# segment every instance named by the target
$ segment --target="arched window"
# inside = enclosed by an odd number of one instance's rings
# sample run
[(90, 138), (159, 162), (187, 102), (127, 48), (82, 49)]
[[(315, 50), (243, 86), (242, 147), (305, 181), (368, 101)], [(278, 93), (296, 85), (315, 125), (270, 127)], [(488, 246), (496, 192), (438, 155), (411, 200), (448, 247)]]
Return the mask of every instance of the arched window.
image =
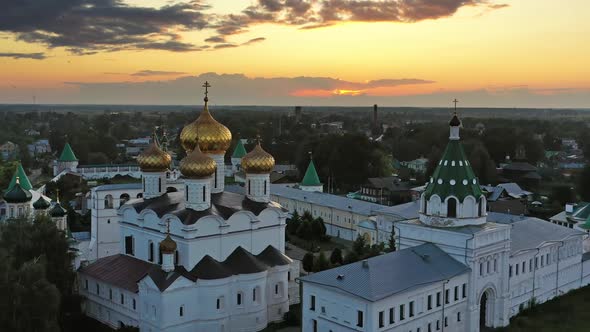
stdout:
[(166, 190), (167, 193), (176, 192), (178, 191), (176, 187), (167, 187)]
[(113, 199), (112, 195), (108, 194), (110, 195), (106, 195), (104, 199), (104, 208), (107, 209), (112, 209), (113, 207)]
[(238, 306), (242, 305), (242, 294), (243, 293), (239, 292), (237, 294), (236, 302)]
[(155, 261), (154, 260), (154, 243), (151, 241), (149, 241), (148, 250), (148, 260), (151, 262)]
[(478, 202), (478, 215), (480, 218), (483, 214), (482, 212), (483, 206), (483, 200), (480, 196), (480, 198)]
[(454, 198), (449, 198), (447, 201), (447, 217), (449, 217), (453, 218), (457, 216), (457, 200)]
[(124, 193), (122, 194), (121, 194), (119, 199), (120, 203), (120, 205), (124, 205), (126, 202), (130, 200), (130, 198), (129, 194), (125, 193)]
[(137, 198), (143, 198), (143, 193), (138, 193), (136, 197)]

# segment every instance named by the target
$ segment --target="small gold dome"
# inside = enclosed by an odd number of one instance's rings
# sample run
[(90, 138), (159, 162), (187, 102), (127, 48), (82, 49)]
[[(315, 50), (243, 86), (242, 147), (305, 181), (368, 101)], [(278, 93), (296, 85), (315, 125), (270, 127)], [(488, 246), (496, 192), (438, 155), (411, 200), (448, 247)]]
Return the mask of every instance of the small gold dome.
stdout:
[(165, 171), (170, 168), (171, 160), (171, 155), (161, 149), (154, 134), (153, 140), (149, 147), (145, 150), (137, 157), (137, 161), (139, 164), (141, 170), (145, 172), (158, 172)]
[(273, 170), (275, 163), (273, 156), (267, 152), (263, 150), (260, 144), (259, 140), (257, 144), (252, 150), (242, 158), (241, 162), (241, 166), (246, 173), (254, 174), (258, 174), (269, 173)]
[(184, 127), (180, 135), (181, 144), (186, 151), (192, 151), (198, 141), (202, 152), (214, 154), (224, 154), (231, 144), (232, 135), (229, 129), (213, 118), (208, 109), (208, 99), (205, 97), (205, 102), (204, 109), (196, 120)]
[(211, 176), (216, 170), (217, 166), (215, 161), (210, 157), (203, 153), (200, 149), (199, 145), (195, 145), (194, 150), (187, 155), (180, 163), (180, 170), (183, 175), (188, 178), (203, 178)]
[(177, 248), (177, 245), (175, 241), (171, 238), (169, 234), (168, 234), (165, 239), (161, 242), (160, 241), (159, 247), (162, 254), (174, 254)]

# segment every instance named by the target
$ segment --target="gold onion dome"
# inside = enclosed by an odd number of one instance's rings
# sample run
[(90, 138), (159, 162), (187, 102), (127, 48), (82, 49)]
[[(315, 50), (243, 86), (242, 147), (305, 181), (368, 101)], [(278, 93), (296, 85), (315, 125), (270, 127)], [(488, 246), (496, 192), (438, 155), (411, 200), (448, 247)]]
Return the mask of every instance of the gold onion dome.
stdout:
[[(225, 126), (213, 118), (208, 109), (208, 104), (207, 89), (205, 95), (206, 93), (204, 108), (198, 118), (193, 122), (184, 127), (180, 135), (181, 143), (184, 149), (188, 152), (193, 150), (198, 141), (200, 147), (203, 153), (220, 154), (224, 154), (231, 144), (232, 136), (230, 130)], [(203, 85), (206, 89), (211, 86), (207, 82)]]
[(216, 170), (217, 166), (215, 161), (210, 157), (203, 153), (200, 149), (199, 145), (195, 145), (194, 150), (181, 160), (180, 165), (180, 170), (183, 175), (188, 178), (203, 178), (211, 176)]
[(171, 156), (160, 148), (157, 141), (155, 133), (153, 136), (153, 140), (149, 147), (136, 158), (142, 171), (149, 172), (156, 172), (165, 171), (170, 168), (171, 160)]
[(160, 241), (159, 247), (162, 254), (172, 254), (176, 251), (177, 247), (177, 245), (175, 241), (171, 238), (169, 234), (168, 234), (165, 239), (161, 242)]
[(247, 154), (242, 158), (241, 162), (241, 166), (246, 173), (255, 174), (271, 173), (275, 165), (275, 161), (272, 155), (265, 151), (263, 149), (260, 144), (260, 139), (258, 139), (258, 142), (254, 148)]

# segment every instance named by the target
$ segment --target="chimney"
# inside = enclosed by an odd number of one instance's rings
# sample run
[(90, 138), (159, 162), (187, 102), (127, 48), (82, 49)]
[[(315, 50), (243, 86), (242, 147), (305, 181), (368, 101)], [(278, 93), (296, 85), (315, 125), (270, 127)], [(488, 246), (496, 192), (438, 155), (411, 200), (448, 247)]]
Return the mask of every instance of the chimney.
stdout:
[(368, 270), (369, 266), (368, 261), (369, 260), (365, 259), (363, 260), (362, 261), (362, 266), (363, 268), (367, 268)]
[(575, 204), (571, 203), (566, 203), (565, 206), (565, 212), (568, 213), (573, 213), (574, 211)]

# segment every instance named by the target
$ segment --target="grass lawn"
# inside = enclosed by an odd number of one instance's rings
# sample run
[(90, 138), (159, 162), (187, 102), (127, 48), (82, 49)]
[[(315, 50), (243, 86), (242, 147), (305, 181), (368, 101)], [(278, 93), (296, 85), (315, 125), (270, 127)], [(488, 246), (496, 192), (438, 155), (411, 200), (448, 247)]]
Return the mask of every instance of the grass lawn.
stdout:
[(547, 302), (543, 304), (539, 304), (530, 309), (524, 311), (511, 319), (509, 327), (493, 330), (500, 332), (527, 332), (531, 331), (538, 332), (552, 332), (556, 331), (563, 332), (577, 332), (590, 331), (590, 285), (573, 291), (565, 295)]

